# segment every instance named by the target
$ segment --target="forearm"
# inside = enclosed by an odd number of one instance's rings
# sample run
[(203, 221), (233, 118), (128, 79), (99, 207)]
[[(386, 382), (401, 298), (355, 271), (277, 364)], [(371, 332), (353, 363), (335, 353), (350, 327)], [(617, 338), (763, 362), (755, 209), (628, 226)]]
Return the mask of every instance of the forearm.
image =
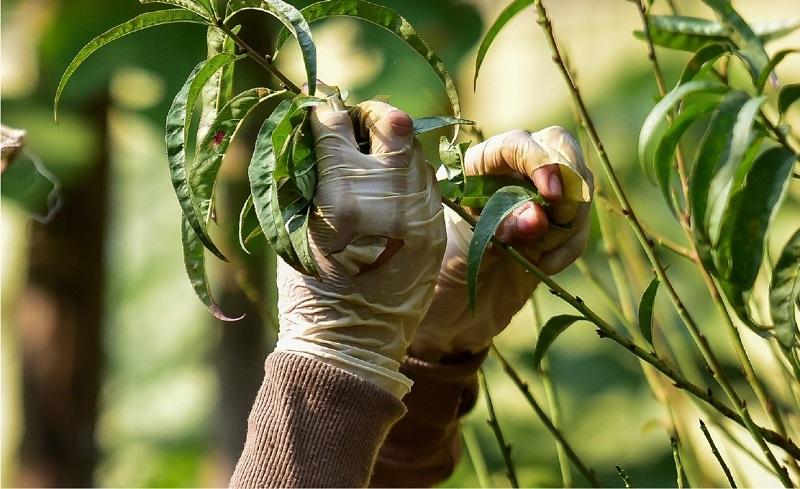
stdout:
[(288, 353), (272, 353), (265, 362), (265, 377), (249, 417), (246, 443), (230, 482), (230, 487), (363, 487), (368, 483), (378, 450), (391, 427), (405, 412), (403, 404), (388, 392), (344, 371), (314, 359)]
[(370, 486), (377, 487), (427, 487), (441, 482), (448, 478), (458, 461), (461, 451), (459, 431), (459, 419), (474, 407), (478, 394), (476, 373), (486, 356), (485, 351), (473, 355), (465, 355), (457, 360), (438, 363), (425, 361), (409, 356), (402, 365), (400, 371), (414, 382), (411, 391), (403, 400), (408, 411), (404, 417), (392, 427), (379, 453)]

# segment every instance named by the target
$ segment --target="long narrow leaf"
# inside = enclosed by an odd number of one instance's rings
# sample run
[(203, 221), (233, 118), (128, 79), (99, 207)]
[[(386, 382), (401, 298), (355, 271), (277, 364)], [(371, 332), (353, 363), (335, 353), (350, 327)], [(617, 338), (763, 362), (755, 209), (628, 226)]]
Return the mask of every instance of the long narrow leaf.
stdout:
[(641, 297), (638, 313), (638, 319), (639, 327), (644, 337), (651, 346), (653, 344), (652, 329), (652, 325), (654, 305), (658, 287), (660, 282), (657, 277), (654, 277)]
[[(691, 125), (701, 117), (713, 111), (716, 106), (716, 102), (703, 103), (699, 102), (690, 105), (676, 118), (658, 142), (653, 159), (654, 171), (658, 185), (663, 197), (668, 204), (672, 201), (670, 189), (672, 180), (675, 154), (681, 138)], [(675, 215), (675, 207), (670, 205), (671, 209)]]
[(209, 5), (201, 5), (197, 2), (193, 0), (138, 0), (142, 4), (149, 4), (156, 3), (169, 5), (190, 11), (202, 17), (210, 22), (213, 20), (213, 13), (211, 10)]
[(281, 0), (231, 0), (228, 6), (228, 12), (225, 19), (226, 23), (237, 13), (243, 10), (252, 9), (265, 12), (277, 18), (294, 36), (297, 40), (302, 54), (306, 72), (309, 95), (314, 95), (316, 87), (317, 73), (317, 65), (316, 48), (308, 24), (312, 20), (308, 20), (295, 7)]
[(735, 91), (727, 94), (717, 108), (701, 141), (695, 160), (690, 179), (689, 199), (693, 222), (698, 224), (693, 227), (700, 257), (704, 264), (709, 269), (713, 268), (710, 252), (710, 241), (705, 227), (708, 198), (708, 192), (717, 169), (722, 164), (730, 146), (730, 136), (742, 106), (750, 99), (744, 92)]
[(534, 3), (533, 0), (513, 0), (501, 13), (489, 29), (480, 44), (476, 58), (473, 82), (473, 89), (476, 89), (479, 72), (486, 54), (499, 33), (510, 20), (515, 17), (518, 13)]
[(714, 82), (697, 80), (678, 86), (664, 96), (654, 107), (643, 123), (640, 132), (638, 146), (639, 161), (646, 168), (649, 166), (645, 164), (645, 156), (648, 149), (653, 145), (658, 128), (663, 122), (674, 106), (689, 95), (699, 93), (722, 93), (728, 90), (727, 86)]
[(764, 69), (769, 63), (769, 58), (759, 37), (753, 30), (745, 20), (741, 17), (728, 0), (701, 0), (713, 10), (719, 19), (728, 30), (728, 35), (735, 44), (739, 47), (740, 51), (744, 57), (749, 63), (753, 80), (757, 79)]
[(723, 56), (732, 52), (732, 48), (731, 44), (727, 42), (715, 43), (704, 46), (693, 54), (686, 64), (676, 84), (676, 87), (684, 84), (692, 80), (701, 70), (705, 65), (713, 62)]
[(755, 83), (755, 87), (758, 93), (763, 92), (766, 83), (776, 66), (782, 62), (788, 55), (793, 54), (800, 53), (800, 49), (786, 49), (780, 51), (774, 55), (763, 69)]
[(475, 227), (468, 251), (467, 276), (467, 284), (468, 298), (470, 310), (474, 311), (476, 301), (478, 276), (483, 256), (497, 228), (508, 215), (522, 205), (533, 200), (535, 194), (529, 190), (518, 186), (509, 186), (498, 190), (487, 202)]
[(778, 106), (780, 114), (783, 115), (791, 105), (795, 103), (800, 97), (800, 84), (790, 84), (792, 85), (787, 85), (780, 90), (778, 97)]
[(543, 358), (548, 349), (559, 335), (563, 333), (566, 329), (577, 321), (586, 319), (584, 317), (571, 315), (560, 315), (550, 318), (542, 328), (535, 347), (533, 355), (533, 364), (534, 368), (539, 369)]
[[(197, 145), (204, 140), (219, 111), (232, 98), (234, 72), (235, 64), (231, 63), (224, 65), (212, 75), (203, 88), (202, 93), (203, 103), (196, 141)], [(232, 55), (236, 54), (236, 46), (234, 41), (222, 31), (215, 27), (209, 27), (207, 34), (207, 58), (210, 59), (222, 54)], [(237, 26), (232, 29), (235, 34), (241, 29)]]
[[(434, 71), (444, 86), (453, 109), (453, 115), (456, 119), (461, 117), (461, 108), (453, 79), (442, 61), (419, 35), (410, 23), (402, 16), (390, 8), (368, 2), (364, 0), (326, 0), (309, 5), (301, 10), (302, 14), (309, 23), (333, 16), (347, 16), (357, 18), (374, 24), (387, 30), (395, 35), (420, 55)], [(285, 31), (281, 31), (277, 38), (276, 45), (278, 50), (289, 36)], [(458, 126), (455, 127), (454, 142), (458, 132)]]
[(151, 27), (172, 23), (183, 22), (203, 24), (208, 23), (194, 12), (182, 9), (170, 9), (144, 13), (128, 21), (109, 30), (93, 39), (81, 49), (66, 69), (59, 83), (54, 100), (54, 117), (57, 121), (58, 103), (62, 93), (72, 75), (83, 62), (96, 51), (106, 45), (129, 34)]
[(415, 135), (421, 134), (445, 127), (449, 127), (457, 125), (475, 125), (474, 121), (446, 116), (432, 116), (428, 117), (415, 118), (412, 120), (413, 126), (413, 131)]
[[(184, 125), (184, 140), (188, 140), (188, 132), (191, 121), (194, 106), (204, 88), (212, 78), (216, 76), (218, 71), (225, 66), (233, 62), (236, 58), (234, 55), (226, 53), (220, 53), (211, 57), (201, 64), (190, 86), (187, 98), (186, 105)], [(216, 100), (214, 100), (214, 110), (211, 115), (213, 117), (216, 112)], [(198, 135), (201, 139), (205, 134), (200, 134), (201, 128)], [(211, 111), (210, 107), (206, 112)]]
[(800, 227), (790, 238), (783, 250), (773, 270), (770, 288), (770, 300), (771, 314), (774, 325), (776, 338), (786, 348), (792, 348), (796, 342), (800, 332), (795, 316), (795, 311), (800, 303)]
[(170, 174), (173, 187), (181, 207), (185, 219), (201, 243), (220, 259), (227, 261), (225, 257), (214, 244), (206, 231), (189, 184), (189, 171), (186, 164), (186, 131), (185, 122), (187, 118), (186, 113), (191, 110), (187, 103), (191, 88), (198, 74), (206, 64), (204, 60), (196, 66), (175, 98), (169, 110), (166, 122), (165, 137)]

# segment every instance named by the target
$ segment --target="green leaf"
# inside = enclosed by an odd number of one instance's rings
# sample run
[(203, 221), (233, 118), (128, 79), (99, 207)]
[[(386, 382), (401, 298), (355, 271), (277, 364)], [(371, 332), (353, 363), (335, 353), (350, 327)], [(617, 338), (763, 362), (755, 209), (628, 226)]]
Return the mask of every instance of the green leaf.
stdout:
[(571, 315), (558, 315), (550, 318), (542, 328), (535, 347), (533, 355), (533, 365), (535, 369), (539, 369), (544, 356), (549, 348), (558, 336), (566, 330), (570, 326), (576, 322), (585, 319), (584, 317)]
[(727, 94), (717, 108), (700, 143), (695, 159), (690, 179), (689, 200), (693, 223), (693, 227), (700, 257), (707, 269), (713, 269), (710, 252), (710, 241), (705, 227), (709, 188), (717, 170), (722, 164), (727, 155), (730, 145), (731, 135), (740, 110), (749, 99), (746, 93), (739, 91), (735, 91)]
[[(39, 222), (48, 223), (60, 208), (63, 203), (63, 199), (60, 182), (36, 155), (21, 149), (19, 154), (12, 158), (13, 162), (7, 165), (2, 173), (2, 184), (0, 190), (4, 202), (13, 201)], [(3, 150), (8, 149), (7, 145)]]
[[(720, 23), (700, 18), (679, 16), (652, 16), (648, 17), (648, 25), (653, 44), (673, 49), (694, 52), (709, 44), (729, 41), (728, 30)], [(753, 23), (752, 28), (763, 44), (789, 34), (800, 26), (800, 17), (787, 20)], [(642, 31), (637, 31), (633, 34), (639, 39), (645, 39)]]
[(297, 40), (301, 51), (306, 71), (308, 90), (309, 95), (314, 95), (316, 89), (317, 75), (317, 65), (316, 48), (306, 19), (303, 14), (290, 4), (280, 0), (231, 0), (229, 4), (225, 24), (237, 13), (243, 10), (252, 9), (265, 12), (277, 18), (294, 36)]
[[(236, 56), (228, 53), (220, 53), (213, 56), (200, 64), (200, 68), (196, 73), (189, 90), (185, 107), (184, 134), (184, 141), (188, 140), (188, 132), (191, 121), (194, 106), (197, 100), (207, 83), (215, 76), (220, 69), (236, 60)], [(215, 96), (213, 108), (212, 117), (216, 115), (217, 100)], [(205, 133), (201, 133), (202, 127), (198, 131), (198, 137), (201, 138), (207, 133), (207, 127)], [(209, 107), (208, 112), (212, 109)]]
[(192, 227), (185, 217), (181, 221), (182, 242), (184, 243), (184, 263), (192, 288), (197, 296), (213, 316), (223, 321), (236, 321), (245, 316), (236, 318), (225, 315), (221, 309), (214, 301), (209, 289), (205, 268), (205, 257), (203, 243), (195, 235)]
[(169, 5), (190, 11), (211, 22), (213, 22), (213, 12), (212, 12), (209, 4), (202, 5), (198, 2), (193, 0), (138, 0), (142, 4), (148, 4), (157, 3)]
[[(716, 102), (698, 102), (688, 106), (678, 117), (674, 119), (671, 125), (658, 141), (653, 159), (654, 171), (659, 188), (665, 200), (668, 204), (672, 203), (672, 197), (670, 192), (673, 173), (674, 161), (676, 150), (681, 138), (691, 125), (701, 117), (711, 112), (716, 106)], [(676, 215), (676, 208), (672, 204), (669, 209)]]
[(780, 114), (783, 115), (791, 105), (795, 103), (800, 97), (800, 84), (791, 84), (783, 87), (780, 91), (778, 97), (778, 106)]
[(638, 319), (639, 327), (644, 337), (651, 346), (653, 344), (652, 333), (652, 324), (654, 304), (659, 284), (658, 277), (654, 277), (641, 297), (638, 313)]
[(643, 123), (639, 136), (638, 149), (639, 161), (649, 175), (652, 175), (652, 166), (646, 164), (646, 155), (648, 148), (652, 147), (656, 140), (657, 129), (661, 126), (673, 107), (690, 94), (703, 93), (722, 93), (728, 90), (728, 87), (719, 83), (707, 81), (703, 81), (697, 80), (676, 87), (662, 98), (653, 108)]
[(753, 127), (754, 121), (766, 99), (765, 97), (758, 97), (749, 100), (744, 104), (737, 115), (736, 121), (730, 134), (730, 144), (728, 149), (727, 156), (721, 166), (718, 167), (707, 192), (708, 206), (706, 213), (706, 220), (702, 224), (706, 229), (712, 245), (716, 242), (724, 210), (734, 183), (732, 178), (745, 159), (745, 155), (749, 148), (755, 145), (754, 151), (758, 152), (758, 135), (754, 134)]
[(266, 88), (253, 88), (240, 93), (235, 96), (220, 109), (215, 119), (206, 135), (198, 145), (198, 150), (189, 173), (189, 180), (194, 200), (204, 219), (208, 219), (209, 208), (217, 175), (225, 153), (232, 140), (238, 132), (247, 116), (260, 104), (267, 100), (285, 95), (286, 91), (272, 91)]
[(474, 121), (446, 116), (432, 116), (428, 117), (413, 118), (413, 129), (414, 135), (417, 135), (446, 127), (457, 125), (475, 125)]
[(786, 348), (792, 348), (796, 342), (800, 332), (795, 316), (795, 310), (800, 302), (800, 228), (790, 238), (783, 250), (773, 270), (770, 288), (770, 300), (771, 314), (775, 330), (775, 335), (779, 342)]
[[(403, 17), (392, 9), (362, 0), (326, 0), (309, 5), (301, 10), (302, 14), (310, 23), (333, 16), (347, 16), (357, 18), (374, 24), (385, 29), (394, 34), (420, 55), (434, 71), (444, 86), (453, 109), (453, 115), (456, 119), (461, 117), (461, 108), (453, 79), (441, 60), (418, 34), (410, 23)], [(278, 50), (289, 36), (283, 29), (278, 35), (276, 44)], [(458, 126), (455, 125), (454, 142), (458, 134)]]
[(62, 76), (58, 86), (54, 100), (54, 117), (57, 121), (58, 103), (62, 93), (72, 75), (85, 60), (100, 48), (114, 41), (127, 35), (147, 28), (171, 23), (184, 22), (203, 24), (208, 22), (193, 12), (182, 9), (170, 9), (144, 13), (103, 33), (92, 40), (82, 48), (70, 63)]
[(299, 261), (305, 271), (312, 275), (317, 276), (318, 274), (314, 257), (310, 247), (308, 236), (308, 226), (311, 210), (311, 206), (307, 206), (305, 210), (291, 217), (286, 223), (287, 229), (292, 246)]
[(524, 204), (533, 200), (536, 194), (525, 188), (518, 186), (508, 186), (497, 191), (487, 202), (475, 227), (468, 251), (467, 276), (467, 287), (469, 307), (471, 311), (475, 310), (478, 274), (483, 256), (497, 228), (506, 217), (517, 208)]
[(767, 66), (762, 70), (755, 83), (755, 87), (758, 93), (762, 93), (766, 84), (766, 83), (776, 66), (781, 63), (786, 56), (796, 53), (800, 53), (800, 49), (785, 49), (775, 54), (770, 60)]
[(745, 20), (741, 17), (728, 0), (701, 0), (713, 10), (718, 18), (727, 29), (727, 33), (730, 38), (739, 49), (744, 58), (748, 61), (754, 82), (769, 63), (769, 58), (759, 37), (753, 30)]
[[(239, 243), (242, 250), (248, 254), (250, 253), (246, 246), (247, 240), (244, 235), (244, 225), (247, 218), (250, 213), (253, 209), (253, 200), (252, 195), (249, 195), (246, 200), (240, 211), (239, 217), (238, 234)], [(260, 230), (260, 226), (256, 226), (257, 229)]]
[(527, 180), (522, 180), (506, 175), (476, 175), (466, 177), (463, 192), (455, 199), (461, 206), (477, 209), (483, 209), (492, 196), (499, 190), (508, 186), (514, 186), (521, 187), (530, 192), (532, 201), (546, 208), (550, 204), (541, 196), (533, 183)]
[(722, 221), (719, 240), (715, 249), (715, 259), (720, 277), (731, 284), (732, 290), (748, 294), (753, 286), (762, 263), (766, 232), (786, 191), (792, 168), (797, 159), (796, 155), (782, 147), (778, 146), (767, 149), (758, 156), (751, 165), (741, 167), (737, 175), (726, 211)]
[[(196, 141), (198, 145), (205, 138), (219, 111), (232, 97), (234, 70), (235, 64), (225, 64), (219, 71), (215, 72), (203, 88), (202, 95), (203, 103)], [(212, 58), (220, 54), (234, 55), (236, 51), (236, 46), (234, 41), (222, 31), (215, 27), (209, 27), (207, 34), (207, 43), (208, 51), (207, 58)], [(236, 26), (231, 30), (235, 33), (240, 32), (240, 26)]]
[(205, 247), (222, 260), (227, 261), (225, 257), (214, 244), (206, 232), (204, 223), (200, 217), (200, 212), (192, 195), (192, 189), (189, 184), (189, 172), (187, 168), (185, 148), (187, 130), (184, 124), (188, 118), (186, 114), (192, 110), (187, 104), (194, 81), (205, 65), (205, 60), (196, 66), (175, 98), (169, 110), (166, 122), (165, 138), (169, 168), (172, 184), (181, 207), (184, 216), (195, 235)]
[(473, 89), (476, 90), (478, 75), (485, 56), (496, 37), (499, 33), (510, 20), (515, 17), (518, 13), (535, 2), (532, 0), (513, 0), (501, 13), (489, 29), (480, 44), (476, 58), (475, 68), (473, 82)]
[(706, 64), (714, 62), (721, 57), (732, 52), (732, 48), (731, 43), (726, 42), (722, 43), (715, 43), (707, 45), (703, 47), (693, 54), (685, 66), (675, 87), (685, 84), (694, 78), (702, 69)]

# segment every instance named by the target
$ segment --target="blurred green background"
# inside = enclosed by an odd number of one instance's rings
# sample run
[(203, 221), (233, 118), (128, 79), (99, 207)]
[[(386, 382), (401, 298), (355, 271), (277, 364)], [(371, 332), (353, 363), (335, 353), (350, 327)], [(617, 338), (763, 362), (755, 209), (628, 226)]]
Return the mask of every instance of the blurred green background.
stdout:
[[(77, 50), (93, 36), (149, 8), (133, 0), (3, 0), (2, 10), (2, 123), (27, 130), (27, 158), (39, 158), (63, 185), (63, 208), (47, 223), (37, 222), (18, 201), (3, 198), (0, 222), (2, 233), (2, 482), (3, 486), (225, 486), (244, 439), (247, 412), (261, 378), (263, 361), (275, 338), (274, 258), (265, 247), (252, 258), (234, 253), (236, 217), (246, 191), (245, 171), (259, 117), (253, 117), (225, 163), (219, 192), (218, 237), (236, 257), (230, 265), (212, 262), (212, 291), (229, 314), (247, 312), (246, 320), (226, 325), (213, 320), (194, 297), (183, 270), (179, 232), (180, 211), (170, 185), (163, 142), (163, 124), (168, 106), (192, 67), (205, 56), (205, 30), (199, 26), (172, 25), (141, 32), (103, 49), (81, 68), (65, 92), (58, 126), (52, 120), (52, 100), (59, 77)], [(675, 473), (667, 430), (676, 417), (687, 451), (697, 453), (686, 465), (692, 479), (708, 487), (724, 481), (697, 428), (698, 411), (681, 393), (670, 391), (675, 408), (671, 415), (654, 399), (634, 358), (612, 343), (598, 339), (589, 325), (579, 323), (557, 340), (551, 352), (551, 371), (561, 398), (563, 431), (607, 485), (621, 485), (613, 466), (621, 465), (640, 486), (675, 486)], [(380, 0), (405, 15), (441, 57), (456, 78), (466, 117), (477, 121), (487, 135), (519, 127), (535, 130), (553, 124), (574, 129), (568, 95), (531, 12), (522, 13), (503, 31), (487, 57), (475, 93), (472, 89), (475, 53), (482, 34), (507, 2), (487, 0)], [(645, 225), (679, 241), (682, 236), (654, 187), (640, 174), (634, 158), (638, 129), (657, 96), (644, 45), (631, 36), (640, 23), (634, 5), (621, 0), (565, 0), (548, 2), (553, 22), (603, 137)], [(431, 70), (406, 47), (381, 29), (345, 18), (314, 25), (322, 81), (351, 90), (351, 102), (381, 94), (414, 116), (446, 114), (448, 101)], [(553, 441), (514, 386), (491, 358), (485, 366), (490, 389), (523, 486), (557, 486), (562, 484)], [(682, 295), (727, 363), (735, 363), (726, 339), (713, 327), (717, 320), (698, 275), (686, 264), (666, 254)], [(525, 307), (497, 343), (544, 401), (542, 386), (530, 364), (534, 341), (530, 309)], [(464, 423), (476, 439), (494, 485), (508, 484), (482, 399)], [(774, 255), (800, 220), (800, 187), (794, 182), (769, 245)], [(572, 266), (556, 279), (608, 317), (613, 317), (594, 286)], [(795, 0), (739, 1), (735, 5), (750, 20), (771, 20), (798, 6)], [(267, 53), (278, 24), (262, 15), (241, 16), (245, 37)], [(739, 451), (722, 446), (742, 483), (773, 486), (776, 482)], [(745, 333), (745, 340), (764, 381), (778, 393), (784, 389), (766, 348)], [(695, 357), (668, 305), (660, 297), (657, 309), (660, 327)], [(602, 248), (595, 230), (585, 259), (614, 296)], [(237, 87), (269, 83), (248, 59), (237, 66)], [(471, 459), (465, 456), (446, 486), (478, 485)], [(303, 77), (294, 45), (278, 58), (282, 68), (296, 81)], [(673, 80), (687, 56), (659, 50), (669, 80)], [(569, 309), (541, 290), (541, 314), (546, 318)], [(785, 82), (800, 78), (800, 63), (788, 61), (778, 69)], [(677, 2), (686, 14), (710, 15), (696, 1)], [(770, 52), (800, 43), (797, 33), (770, 46)], [(646, 268), (630, 286), (640, 295), (649, 280)], [(437, 134), (424, 139), (429, 157), (435, 158)], [(632, 237), (615, 221), (622, 243), (633, 248)]]

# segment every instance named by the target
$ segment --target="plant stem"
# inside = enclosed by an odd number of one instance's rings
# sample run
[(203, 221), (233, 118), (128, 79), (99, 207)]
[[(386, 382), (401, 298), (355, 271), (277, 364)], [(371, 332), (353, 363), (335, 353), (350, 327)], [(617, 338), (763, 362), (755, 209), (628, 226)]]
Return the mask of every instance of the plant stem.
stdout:
[(511, 447), (506, 442), (499, 424), (497, 420), (487, 383), (482, 368), (478, 375), (484, 392), (486, 397), (486, 402), (489, 418), (487, 421), (491, 428), (498, 442), (507, 470), (507, 476), (513, 488), (518, 488), (519, 484), (511, 455)]
[(575, 264), (582, 275), (594, 285), (601, 297), (612, 312), (622, 324), (628, 322), (616, 299), (611, 296), (606, 290), (606, 286), (601, 282), (599, 278), (591, 269), (585, 259), (581, 258), (576, 260)]
[(676, 471), (677, 485), (678, 489), (682, 489), (686, 486), (685, 475), (678, 447), (677, 439), (673, 435), (670, 439)]
[(284, 88), (298, 94), (301, 93), (301, 89), (296, 85), (282, 72), (271, 62), (271, 58), (262, 56), (250, 46), (237, 34), (226, 25), (222, 19), (217, 19), (216, 26), (220, 29), (245, 51), (245, 54), (257, 62), (260, 66), (268, 71), (280, 81)]
[[(694, 384), (667, 364), (654, 352), (650, 352), (645, 350), (632, 341), (618, 333), (612, 326), (588, 307), (582, 299), (574, 296), (568, 292), (528, 260), (512, 246), (504, 243), (494, 236), (490, 239), (497, 249), (501, 249), (538, 280), (549, 288), (550, 292), (569, 304), (597, 326), (599, 336), (608, 338), (624, 347), (633, 354), (651, 365), (673, 381), (675, 387), (685, 390), (714, 407), (719, 413), (745, 427), (745, 421), (738, 413), (717, 399), (708, 391)], [(800, 448), (790, 440), (766, 428), (753, 426), (767, 441), (781, 447), (795, 457), (800, 459)], [(476, 222), (474, 218), (456, 203), (443, 196), (441, 201), (474, 228)]]
[(533, 396), (527, 384), (499, 352), (492, 343), (490, 347), (492, 353), (498, 360), (504, 370), (523, 394), (528, 402), (551, 434), (563, 447), (570, 459), (593, 487), (601, 487), (601, 486), (593, 471), (585, 465), (557, 427), (553, 423)]
[(705, 424), (701, 418), (699, 422), (702, 431), (713, 453), (720, 465), (729, 483), (732, 488), (736, 488), (737, 486), (729, 468), (722, 457), (717, 448)]
[(462, 436), (466, 450), (476, 474), (480, 488), (490, 488), (492, 487), (483, 455), (480, 448), (480, 445), (471, 426), (467, 425), (463, 425), (461, 431)]
[(653, 244), (648, 241), (646, 234), (633, 210), (610, 161), (608, 155), (590, 116), (580, 93), (563, 61), (547, 12), (541, 0), (533, 0), (538, 16), (537, 23), (542, 27), (551, 50), (553, 60), (560, 70), (567, 84), (574, 102), (577, 106), (584, 126), (595, 148), (616, 197), (624, 214), (643, 248), (655, 272), (693, 339), (698, 346), (706, 362), (714, 373), (715, 377), (756, 442), (762, 450), (781, 481), (786, 487), (791, 487), (792, 483), (785, 468), (781, 466), (766, 444), (763, 435), (752, 419), (745, 403), (736, 392), (721, 367), (706, 338), (700, 331), (698, 326), (683, 303), (665, 272), (664, 268), (656, 256)]
[(632, 484), (630, 477), (627, 474), (619, 465), (616, 465), (615, 467), (618, 474), (623, 481), (624, 485), (625, 488), (629, 488), (633, 487)]
[[(556, 429), (560, 429), (560, 419), (561, 415), (558, 397), (550, 372), (549, 356), (545, 354), (541, 362), (541, 376), (550, 415), (552, 419), (552, 424)], [(556, 449), (559, 466), (562, 478), (562, 487), (572, 487), (572, 479), (567, 454), (564, 445), (556, 438)], [(535, 291), (531, 297), (530, 301), (532, 316), (532, 322), (534, 331), (537, 337), (541, 330), (542, 323)]]

